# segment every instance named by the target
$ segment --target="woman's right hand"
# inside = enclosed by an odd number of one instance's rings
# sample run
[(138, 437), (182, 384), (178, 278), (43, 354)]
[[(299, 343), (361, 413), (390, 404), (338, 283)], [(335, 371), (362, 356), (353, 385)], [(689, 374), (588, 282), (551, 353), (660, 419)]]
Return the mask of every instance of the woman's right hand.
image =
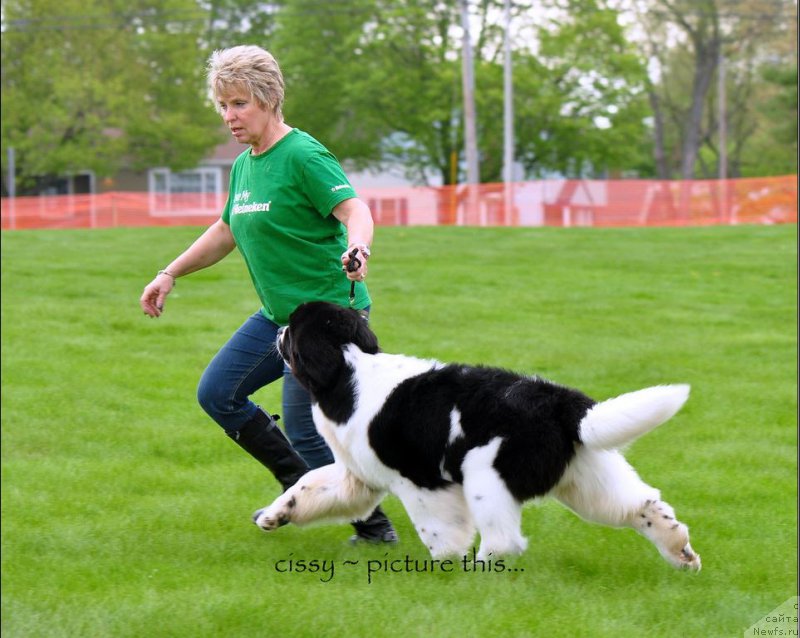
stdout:
[(159, 317), (163, 312), (165, 299), (174, 287), (176, 279), (166, 272), (161, 272), (145, 287), (140, 300), (140, 305), (145, 314), (153, 318)]
[(231, 252), (236, 246), (233, 236), (228, 225), (220, 218), (213, 224), (178, 257), (168, 264), (166, 269), (159, 272), (157, 276), (145, 287), (140, 300), (140, 305), (145, 314), (151, 317), (159, 317), (163, 312), (165, 298), (175, 286), (176, 276), (184, 276), (218, 262)]

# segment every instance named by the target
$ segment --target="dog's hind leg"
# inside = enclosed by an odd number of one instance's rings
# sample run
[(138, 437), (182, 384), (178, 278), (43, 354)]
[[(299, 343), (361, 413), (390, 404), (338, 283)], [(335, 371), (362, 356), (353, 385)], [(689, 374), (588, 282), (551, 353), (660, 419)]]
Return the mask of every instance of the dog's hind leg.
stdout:
[(402, 479), (392, 486), (391, 490), (402, 502), (420, 538), (435, 559), (452, 555), (463, 556), (467, 554), (475, 534), (475, 527), (465, 501), (462, 486), (457, 484), (451, 484), (444, 488), (432, 489), (419, 488), (406, 479)]
[(467, 504), (481, 536), (481, 543), (477, 558), (486, 561), (491, 555), (495, 557), (506, 554), (520, 554), (527, 548), (527, 540), (521, 535), (521, 504), (509, 491), (505, 482), (494, 467), (494, 463), (502, 438), (496, 437), (486, 445), (471, 449), (465, 456), (462, 466), (464, 492)]
[(576, 454), (553, 493), (556, 498), (584, 519), (614, 527), (631, 527), (654, 543), (661, 555), (676, 568), (699, 570), (701, 566), (700, 556), (694, 552), (689, 542), (688, 527), (676, 519), (673, 507), (661, 500), (660, 491), (644, 483), (633, 468), (617, 450), (604, 451), (579, 448)]
[(268, 532), (288, 523), (302, 525), (320, 520), (337, 521), (349, 521), (366, 517), (381, 501), (385, 493), (367, 485), (347, 470), (345, 466), (335, 463), (318, 468), (307, 473), (289, 489), (268, 506), (257, 511), (253, 517), (255, 524)]

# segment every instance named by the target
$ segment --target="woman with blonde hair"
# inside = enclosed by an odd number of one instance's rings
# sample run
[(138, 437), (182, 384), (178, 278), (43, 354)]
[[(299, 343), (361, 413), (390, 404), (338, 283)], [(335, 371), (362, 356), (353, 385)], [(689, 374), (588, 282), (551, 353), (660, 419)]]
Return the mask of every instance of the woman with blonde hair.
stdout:
[[(227, 202), (219, 219), (167, 266), (145, 287), (139, 302), (146, 316), (159, 317), (177, 279), (219, 262), (238, 247), (262, 306), (250, 316), (213, 358), (200, 379), (197, 395), (201, 406), (239, 446), (270, 470), (286, 490), (308, 470), (333, 462), (333, 456), (312, 422), (310, 397), (291, 374), (274, 347), (277, 332), (298, 304), (318, 300), (350, 305), (367, 317), (371, 301), (365, 282), (374, 226), (369, 208), (356, 194), (336, 158), (312, 136), (286, 124), (283, 118), (284, 80), (274, 56), (258, 46), (238, 46), (212, 53), (207, 68), (209, 95), (235, 140), (249, 147), (233, 163)], [(353, 541), (397, 542), (396, 530), (379, 507), (366, 521), (355, 521)], [(253, 393), (279, 378), (283, 379), (282, 405), (287, 441), (273, 416), (249, 399)]]

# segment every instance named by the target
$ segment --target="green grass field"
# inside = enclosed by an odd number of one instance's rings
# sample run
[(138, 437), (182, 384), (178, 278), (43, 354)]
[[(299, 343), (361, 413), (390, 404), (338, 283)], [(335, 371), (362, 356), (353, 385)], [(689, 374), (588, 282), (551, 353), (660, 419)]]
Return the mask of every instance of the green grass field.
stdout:
[[(239, 255), (180, 281), (161, 320), (147, 319), (138, 308), (138, 297), (151, 276), (200, 233), (198, 228), (9, 232), (2, 235), (2, 626), (4, 637), (311, 637), (644, 636), (697, 638), (742, 636), (747, 628), (797, 593), (797, 228), (793, 226), (666, 229), (551, 229), (379, 228), (369, 280), (375, 303), (371, 321), (386, 351), (508, 367), (578, 387), (598, 400), (660, 382), (690, 382), (691, 401), (673, 420), (634, 444), (627, 454), (644, 479), (658, 487), (691, 529), (693, 546), (704, 558), (700, 574), (676, 572), (637, 533), (585, 524), (555, 502), (527, 506), (523, 524), (531, 545), (524, 556), (498, 564), (433, 568), (399, 501), (390, 496), (384, 504), (402, 536), (396, 548), (350, 547), (350, 526), (287, 527), (267, 536), (250, 523), (250, 513), (279, 494), (278, 484), (214, 425), (195, 403), (195, 385), (209, 358), (258, 305)], [(280, 387), (267, 388), (256, 399), (278, 412)]]

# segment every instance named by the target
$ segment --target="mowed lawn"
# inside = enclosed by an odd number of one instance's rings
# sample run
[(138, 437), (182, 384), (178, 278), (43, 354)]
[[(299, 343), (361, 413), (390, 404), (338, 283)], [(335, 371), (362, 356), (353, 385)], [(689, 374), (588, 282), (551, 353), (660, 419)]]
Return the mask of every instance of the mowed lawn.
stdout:
[[(369, 280), (375, 304), (371, 321), (385, 351), (507, 367), (580, 388), (598, 400), (657, 383), (690, 382), (692, 398), (675, 418), (633, 445), (627, 455), (644, 479), (657, 487), (691, 529), (693, 547), (703, 556), (700, 574), (676, 572), (635, 532), (586, 524), (554, 501), (526, 506), (522, 524), (531, 544), (525, 555), (504, 561), (433, 563), (395, 497), (384, 502), (402, 537), (396, 547), (350, 547), (350, 526), (285, 527), (267, 536), (250, 523), (250, 514), (276, 497), (280, 487), (264, 469), (235, 446), (195, 403), (196, 381), (213, 353), (258, 305), (239, 255), (179, 281), (162, 319), (146, 319), (137, 305), (143, 285), (203, 230), (199, 228), (8, 232), (2, 234), (2, 628), (4, 637), (374, 637), (583, 636), (734, 637), (797, 594), (797, 228), (793, 226), (626, 229), (378, 228)], [(263, 390), (257, 401), (272, 411), (280, 411), (280, 387)]]

